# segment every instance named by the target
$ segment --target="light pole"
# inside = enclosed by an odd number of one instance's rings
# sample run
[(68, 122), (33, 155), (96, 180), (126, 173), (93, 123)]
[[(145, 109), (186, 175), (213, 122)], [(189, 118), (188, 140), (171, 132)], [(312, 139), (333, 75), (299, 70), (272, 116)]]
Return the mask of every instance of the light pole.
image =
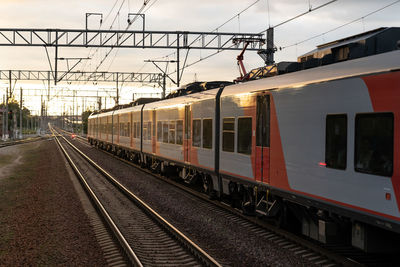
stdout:
[(20, 89), (20, 128), (19, 139), (22, 139), (23, 135), (22, 134), (23, 126), (22, 128), (23, 118), (22, 114), (23, 104), (23, 90), (21, 86)]

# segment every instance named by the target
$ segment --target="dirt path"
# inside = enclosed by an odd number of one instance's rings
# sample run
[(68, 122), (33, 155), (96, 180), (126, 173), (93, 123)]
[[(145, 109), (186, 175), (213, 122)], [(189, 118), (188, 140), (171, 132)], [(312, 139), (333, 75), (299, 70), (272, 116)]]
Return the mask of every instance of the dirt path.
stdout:
[(36, 149), (39, 145), (39, 143), (32, 143), (32, 145), (31, 146), (21, 145), (17, 145), (4, 147), (0, 149), (0, 180), (6, 178), (11, 174), (14, 169), (18, 167), (18, 165), (22, 164), (22, 154), (26, 153), (27, 150), (32, 150)]

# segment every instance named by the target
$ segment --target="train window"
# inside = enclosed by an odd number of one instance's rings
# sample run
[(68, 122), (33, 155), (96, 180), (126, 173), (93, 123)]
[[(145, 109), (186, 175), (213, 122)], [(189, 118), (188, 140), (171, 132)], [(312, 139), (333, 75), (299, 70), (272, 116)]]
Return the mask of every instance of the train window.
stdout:
[(131, 135), (131, 131), (130, 133), (131, 127), (130, 122), (128, 122), (127, 125), (127, 136), (130, 137)]
[(148, 125), (145, 121), (143, 124), (143, 140), (147, 140)]
[(201, 145), (201, 120), (197, 119), (192, 121), (194, 122), (192, 123), (193, 127), (193, 133), (192, 146), (196, 147), (200, 147)]
[(269, 95), (259, 95), (261, 96), (257, 96), (257, 110), (256, 115), (257, 113), (256, 130), (256, 146), (267, 147), (271, 146), (270, 145), (270, 100)]
[(163, 141), (164, 143), (168, 143), (168, 122), (163, 122)]
[(170, 121), (169, 126), (169, 138), (168, 136), (169, 143), (174, 144), (175, 144), (175, 121)]
[(162, 142), (162, 122), (160, 121), (158, 122), (157, 123), (157, 140), (160, 142)]
[(151, 140), (151, 122), (148, 122), (147, 125), (147, 140)]
[(152, 114), (152, 130), (153, 128), (152, 136), (155, 137), (156, 137), (156, 133), (157, 135), (156, 130), (156, 111), (153, 111)]
[(190, 133), (191, 127), (191, 111), (190, 106), (185, 106), (185, 133), (186, 139), (190, 139), (191, 135), (191, 131)]
[(139, 122), (137, 122), (136, 133), (137, 138), (140, 138), (141, 136), (141, 123)]
[(124, 124), (123, 123), (119, 123), (119, 134), (120, 136), (124, 136)]
[(357, 114), (355, 124), (355, 170), (359, 172), (391, 177), (393, 173), (393, 149), (394, 143), (393, 139), (394, 135), (394, 117), (393, 113), (371, 113), (369, 114)]
[(230, 152), (234, 152), (234, 148), (235, 130), (235, 118), (224, 118), (223, 121), (223, 133), (222, 150), (225, 151)]
[(137, 130), (136, 131), (137, 127), (137, 122), (134, 122), (133, 125), (133, 137), (136, 138), (137, 138), (137, 134), (136, 136)]
[(238, 118), (238, 132), (237, 149), (238, 153), (241, 153), (251, 155), (252, 147), (252, 119), (253, 118), (250, 117), (246, 118)]
[(326, 167), (345, 170), (346, 169), (347, 153), (347, 115), (343, 114), (339, 114), (337, 115), (327, 115), (326, 120), (326, 138), (325, 159)]
[(119, 133), (119, 125), (116, 121), (114, 124), (113, 122), (112, 130), (112, 134), (114, 135), (118, 135)]
[(177, 127), (176, 132), (176, 144), (178, 144), (182, 145), (183, 143), (183, 120), (178, 120), (177, 122), (176, 129)]
[(203, 136), (202, 134), (203, 140), (203, 148), (207, 148), (211, 149), (212, 147), (212, 119), (204, 119), (203, 122)]

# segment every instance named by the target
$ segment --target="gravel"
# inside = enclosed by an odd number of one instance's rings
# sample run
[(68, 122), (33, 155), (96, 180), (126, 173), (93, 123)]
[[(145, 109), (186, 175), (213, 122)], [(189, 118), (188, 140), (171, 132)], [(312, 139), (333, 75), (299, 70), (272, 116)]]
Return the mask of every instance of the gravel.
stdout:
[[(41, 141), (33, 143), (2, 148), (0, 154), (0, 169), (7, 165), (7, 174), (3, 173), (0, 183), (0, 266), (107, 266), (94, 235), (87, 216), (84, 211), (73, 187), (63, 159), (54, 141)], [(11, 172), (9, 166), (13, 167)]]
[(304, 259), (290, 251), (284, 250), (274, 243), (252, 231), (248, 232), (248, 225), (234, 216), (227, 216), (218, 209), (199, 200), (195, 197), (177, 188), (138, 170), (96, 149), (75, 141), (74, 143), (111, 174), (116, 177), (135, 194), (143, 200), (181, 231), (198, 244), (221, 263), (226, 266), (299, 266), (310, 265)]

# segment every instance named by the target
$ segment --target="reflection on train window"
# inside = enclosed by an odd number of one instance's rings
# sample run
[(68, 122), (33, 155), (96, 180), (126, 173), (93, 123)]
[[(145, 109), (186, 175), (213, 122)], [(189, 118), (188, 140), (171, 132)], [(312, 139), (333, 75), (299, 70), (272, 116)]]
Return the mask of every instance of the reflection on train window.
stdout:
[(157, 140), (160, 142), (162, 142), (162, 122), (160, 121), (158, 122), (157, 123)]
[(204, 119), (203, 122), (203, 148), (206, 148), (211, 149), (212, 147), (212, 119)]
[(183, 143), (183, 120), (178, 120), (177, 122), (176, 129), (177, 127), (176, 132), (176, 144), (178, 144), (182, 145)]
[(136, 131), (137, 127), (137, 122), (134, 122), (133, 125), (134, 126), (133, 129), (133, 137), (136, 138), (137, 138), (137, 134), (136, 136), (137, 130)]
[(190, 133), (191, 127), (191, 110), (189, 106), (185, 106), (185, 135), (186, 139), (190, 139), (191, 135), (191, 131)]
[(250, 155), (251, 154), (252, 138), (252, 118), (250, 117), (248, 118), (238, 118), (238, 138), (237, 142), (238, 144), (237, 148), (237, 152)]
[(147, 135), (147, 130), (148, 132), (147, 124), (148, 126), (147, 122), (143, 122), (143, 140), (148, 140)]
[(139, 122), (137, 122), (136, 132), (137, 138), (140, 138), (141, 136), (141, 123)]
[(118, 131), (118, 124), (116, 121), (114, 124), (113, 122), (112, 129), (112, 134), (114, 135), (118, 135), (119, 134)]
[(169, 143), (174, 144), (175, 144), (175, 121), (170, 121), (169, 126), (169, 138), (168, 136)]
[(163, 141), (164, 143), (168, 143), (168, 122), (163, 122)]
[(234, 152), (234, 148), (235, 130), (234, 132), (235, 126), (235, 119), (233, 118), (224, 118), (223, 121), (223, 139), (222, 150), (225, 151), (230, 152)]
[(360, 114), (356, 115), (355, 130), (355, 171), (384, 176), (392, 176), (393, 170), (393, 144), (394, 118), (393, 113), (372, 113), (368, 114)]
[(151, 122), (148, 122), (147, 125), (147, 140), (151, 140)]
[(107, 126), (108, 130), (107, 128), (107, 133), (110, 134), (112, 133), (112, 124), (110, 123), (107, 124), (108, 128)]
[(153, 125), (152, 123), (153, 131), (153, 137), (157, 136), (156, 135), (156, 111), (153, 111), (152, 113), (152, 117)]
[(270, 145), (270, 99), (269, 95), (259, 95), (261, 96), (257, 96), (257, 109), (256, 113), (257, 118), (256, 123), (256, 146), (267, 147), (271, 146)]
[(326, 140), (325, 159), (326, 167), (345, 170), (346, 169), (347, 153), (347, 114), (339, 114), (337, 115), (327, 115), (326, 120)]
[(193, 134), (192, 145), (195, 147), (200, 147), (201, 145), (201, 120), (197, 119), (195, 120), (193, 120)]

